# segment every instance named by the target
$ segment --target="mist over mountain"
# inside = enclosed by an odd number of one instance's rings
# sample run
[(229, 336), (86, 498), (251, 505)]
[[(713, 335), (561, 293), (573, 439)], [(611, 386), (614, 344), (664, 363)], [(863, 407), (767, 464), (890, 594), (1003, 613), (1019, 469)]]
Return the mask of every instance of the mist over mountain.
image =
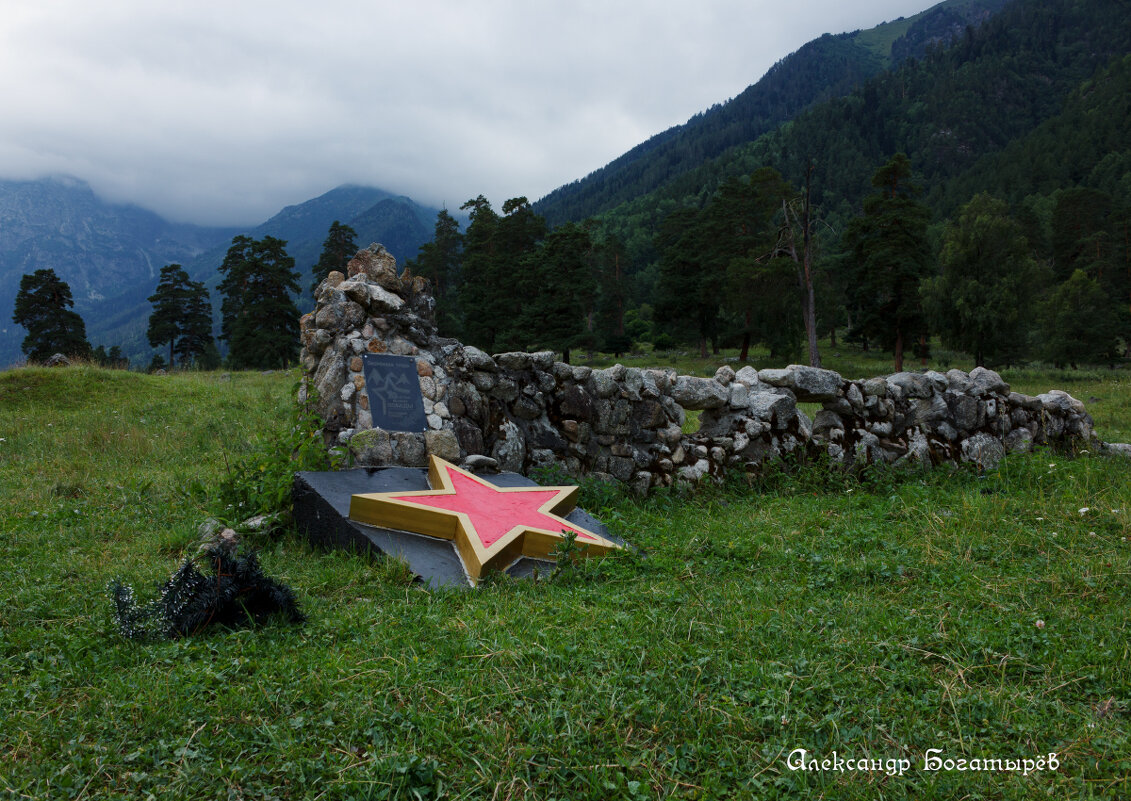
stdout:
[[(918, 14), (852, 33), (821, 36), (785, 58), (739, 95), (645, 141), (606, 166), (547, 195), (533, 205), (551, 224), (597, 217), (600, 235), (617, 239), (626, 246), (629, 306), (654, 303), (657, 258), (654, 233), (672, 209), (703, 207), (725, 181), (771, 165), (798, 188), (811, 176), (813, 203), (822, 222), (823, 247), (830, 252), (844, 223), (857, 212), (874, 170), (898, 150), (908, 153), (927, 202), (940, 224), (977, 191), (990, 190), (1024, 211), (1033, 241), (1045, 236), (1059, 191), (1084, 186), (1106, 193), (1116, 211), (1131, 203), (1131, 146), (1127, 137), (1131, 39), (1131, 19), (1117, 5), (1096, 0), (948, 0)], [(92, 344), (118, 345), (136, 362), (153, 352), (144, 339), (149, 303), (161, 266), (176, 261), (211, 290), (214, 310), (219, 310), (217, 269), (234, 234), (285, 238), (305, 289), (330, 224), (336, 220), (355, 228), (359, 247), (381, 241), (403, 265), (430, 239), (437, 211), (380, 188), (346, 185), (285, 209), (253, 228), (212, 228), (172, 223), (145, 209), (101, 201), (82, 180), (52, 178), (35, 181), (0, 181), (0, 367), (18, 360), (22, 333), (9, 321), (20, 275), (51, 266), (71, 285)], [(299, 308), (311, 308), (305, 292)]]
[(316, 262), (331, 222), (338, 220), (357, 230), (359, 247), (381, 241), (402, 263), (413, 256), (430, 235), (437, 210), (420, 206), (408, 198), (377, 188), (346, 185), (285, 209), (254, 228), (208, 227), (169, 222), (153, 212), (135, 206), (110, 203), (100, 199), (84, 181), (68, 177), (53, 177), (32, 181), (0, 181), (0, 368), (20, 361), (24, 330), (10, 321), (21, 275), (50, 267), (71, 286), (76, 310), (84, 319), (91, 344), (117, 345), (136, 363), (152, 351), (144, 335), (151, 307), (147, 300), (156, 287), (161, 266), (180, 262), (193, 279), (204, 281), (211, 291), (214, 310), (219, 310), (218, 270), (233, 236), (241, 233), (256, 238), (271, 235), (288, 241), (288, 253), (295, 258), (301, 286), (309, 285), (311, 266)]

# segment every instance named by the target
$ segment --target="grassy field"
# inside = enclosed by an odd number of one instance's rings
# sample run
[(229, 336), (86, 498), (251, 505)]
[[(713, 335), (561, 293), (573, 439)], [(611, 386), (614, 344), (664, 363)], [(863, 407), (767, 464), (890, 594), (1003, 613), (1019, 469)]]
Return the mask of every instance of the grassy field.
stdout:
[[(212, 630), (183, 640), (139, 643), (121, 638), (112, 621), (107, 584), (120, 576), (146, 595), (196, 549), (198, 523), (217, 509), (223, 478), (285, 475), (293, 374), (175, 374), (163, 377), (74, 368), (0, 372), (0, 797), (270, 799), (1032, 798), (1131, 797), (1131, 631), (1131, 462), (1092, 457), (1069, 460), (1048, 451), (1010, 460), (986, 475), (944, 470), (906, 476), (876, 470), (854, 477), (806, 471), (769, 474), (753, 487), (739, 482), (689, 495), (663, 493), (643, 503), (589, 494), (589, 505), (640, 551), (585, 563), (547, 583), (497, 581), (477, 591), (432, 591), (410, 582), (396, 566), (353, 555), (313, 550), (291, 531), (259, 542), (265, 571), (294, 587), (309, 622), (250, 630)], [(1103, 438), (1131, 441), (1131, 378), (1123, 371), (1005, 374), (1023, 392), (1062, 387), (1088, 402)], [(924, 759), (1034, 759), (1057, 754), (1056, 771), (924, 770)], [(816, 758), (893, 760), (875, 771), (792, 770), (797, 748)], [(849, 375), (885, 372), (845, 361), (828, 365)]]

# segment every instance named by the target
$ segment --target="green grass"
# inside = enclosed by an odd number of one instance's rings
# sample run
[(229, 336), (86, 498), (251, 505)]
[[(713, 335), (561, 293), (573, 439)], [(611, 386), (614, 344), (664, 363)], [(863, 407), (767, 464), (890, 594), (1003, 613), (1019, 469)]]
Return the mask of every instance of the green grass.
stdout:
[[(369, 558), (311, 549), (293, 532), (263, 544), (263, 568), (294, 587), (310, 622), (239, 631), (214, 630), (182, 641), (139, 643), (122, 639), (114, 630), (105, 586), (118, 575), (143, 592), (166, 578), (196, 545), (196, 528), (209, 506), (188, 490), (196, 482), (215, 489), (229, 465), (275, 441), (288, 415), (293, 374), (149, 376), (84, 369), (0, 372), (0, 798), (360, 799), (371, 798), (623, 799), (658, 798), (938, 798), (1125, 797), (1131, 793), (1129, 578), (1131, 567), (1131, 463), (1090, 457), (1070, 461), (1046, 452), (1007, 461), (987, 475), (945, 470), (906, 476), (877, 470), (855, 478), (808, 468), (686, 495), (664, 493), (643, 504), (621, 499), (597, 511), (640, 551), (586, 563), (549, 583), (497, 581), (477, 591), (431, 591), (406, 581), (402, 570)], [(1058, 752), (1060, 770), (1034, 774), (921, 771), (923, 753), (936, 747), (949, 757), (1025, 758)], [(817, 755), (912, 759), (905, 775), (790, 772), (785, 757), (798, 747)], [(1127, 431), (1129, 382), (1099, 377), (1065, 387), (1094, 404)], [(1057, 377), (1032, 374), (1015, 380), (1056, 386)]]

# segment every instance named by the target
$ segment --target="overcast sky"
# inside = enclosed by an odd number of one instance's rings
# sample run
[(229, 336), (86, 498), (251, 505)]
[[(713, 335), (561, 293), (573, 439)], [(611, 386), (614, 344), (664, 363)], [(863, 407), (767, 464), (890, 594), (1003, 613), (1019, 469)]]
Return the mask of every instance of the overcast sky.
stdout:
[(932, 0), (660, 0), (652, 1), (426, 0), (224, 0), (0, 0), (0, 178), (68, 174), (84, 179), (109, 200), (135, 202), (176, 220), (210, 224), (252, 224), (345, 182), (372, 185), (452, 209), (482, 192), (496, 206), (519, 194), (535, 200), (562, 184), (582, 177), (651, 136), (741, 92), (778, 60), (820, 34), (864, 28), (929, 8)]

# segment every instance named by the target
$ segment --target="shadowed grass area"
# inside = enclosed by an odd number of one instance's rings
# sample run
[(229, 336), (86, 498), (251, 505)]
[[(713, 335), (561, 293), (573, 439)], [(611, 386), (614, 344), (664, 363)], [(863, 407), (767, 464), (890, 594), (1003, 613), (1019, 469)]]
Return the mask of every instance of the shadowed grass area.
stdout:
[[(112, 624), (106, 586), (115, 575), (134, 582), (140, 594), (165, 579), (197, 544), (196, 528), (212, 501), (191, 487), (216, 488), (229, 465), (272, 446), (289, 417), (294, 374), (183, 374), (155, 377), (82, 368), (0, 372), (0, 754), (0, 795), (40, 798), (267, 798), (294, 799), (444, 798), (615, 799), (690, 798), (941, 798), (1121, 797), (1131, 792), (1129, 578), (1131, 574), (1131, 462), (1093, 457), (1067, 460), (1049, 451), (1011, 460), (981, 476), (962, 470), (903, 475), (880, 469), (849, 477), (810, 467), (641, 502), (615, 498), (593, 511), (640, 550), (578, 564), (551, 582), (494, 581), (478, 591), (426, 589), (409, 581), (401, 567), (366, 557), (314, 550), (291, 531), (260, 543), (264, 570), (295, 588), (309, 623), (238, 631), (214, 630), (180, 641), (138, 643), (121, 639)], [(1130, 430), (1128, 382), (1099, 375), (1063, 388), (1090, 403), (1103, 435)], [(911, 759), (907, 773), (791, 771), (787, 757), (801, 747), (818, 757)], [(1057, 753), (1057, 771), (924, 771), (928, 748), (947, 758), (1023, 759)], [(1010, 379), (1026, 385), (1056, 387), (1060, 376), (1033, 374)]]

